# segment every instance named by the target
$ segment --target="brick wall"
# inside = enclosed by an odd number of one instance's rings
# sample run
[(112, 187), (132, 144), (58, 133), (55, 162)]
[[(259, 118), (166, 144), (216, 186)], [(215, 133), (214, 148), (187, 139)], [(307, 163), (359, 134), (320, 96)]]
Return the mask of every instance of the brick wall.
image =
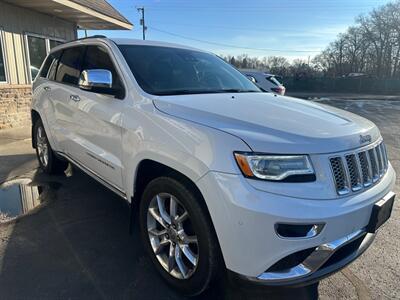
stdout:
[(4, 86), (0, 85), (0, 129), (28, 126), (30, 123), (30, 108), (32, 96), (31, 87), (30, 85), (26, 85)]

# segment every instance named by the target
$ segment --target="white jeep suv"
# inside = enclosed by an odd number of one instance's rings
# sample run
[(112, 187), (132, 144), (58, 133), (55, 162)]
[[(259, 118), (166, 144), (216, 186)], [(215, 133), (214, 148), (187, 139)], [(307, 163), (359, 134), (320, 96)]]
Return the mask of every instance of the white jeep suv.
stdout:
[(388, 160), (385, 146), (378, 129), (372, 122), (348, 112), (315, 103), (261, 92), (249, 79), (215, 55), (192, 48), (166, 43), (97, 37), (78, 40), (54, 48), (45, 61), (33, 85), (32, 122), (33, 143), (42, 169), (49, 174), (59, 170), (69, 161), (138, 208), (141, 237), (155, 267), (168, 283), (185, 294), (194, 295), (203, 291), (223, 273), (243, 284), (274, 286), (293, 286), (310, 284), (342, 268), (362, 254), (371, 243), (378, 228), (389, 218), (394, 199), (395, 172)]

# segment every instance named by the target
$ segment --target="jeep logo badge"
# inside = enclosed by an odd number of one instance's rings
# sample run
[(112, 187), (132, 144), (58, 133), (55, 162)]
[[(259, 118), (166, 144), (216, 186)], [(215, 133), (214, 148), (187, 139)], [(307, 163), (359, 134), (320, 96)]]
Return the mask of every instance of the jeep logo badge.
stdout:
[(363, 144), (368, 142), (369, 144), (372, 140), (371, 135), (360, 135), (360, 144)]

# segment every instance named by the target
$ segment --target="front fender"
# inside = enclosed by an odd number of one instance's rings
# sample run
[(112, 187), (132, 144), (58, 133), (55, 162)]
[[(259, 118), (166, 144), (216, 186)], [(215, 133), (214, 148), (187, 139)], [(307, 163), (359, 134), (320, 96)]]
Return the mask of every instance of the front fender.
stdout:
[(219, 130), (195, 123), (166, 115), (162, 113), (153, 111), (151, 115), (145, 116), (138, 115), (138, 118), (130, 118), (128, 121), (130, 129), (125, 129), (122, 139), (123, 140), (124, 178), (125, 189), (129, 200), (133, 195), (135, 178), (140, 162), (146, 159), (152, 160), (167, 166), (181, 173), (194, 182), (197, 181), (209, 171), (216, 171), (233, 174), (241, 174), (234, 159), (233, 151), (250, 151), (249, 147), (240, 139), (234, 136)]

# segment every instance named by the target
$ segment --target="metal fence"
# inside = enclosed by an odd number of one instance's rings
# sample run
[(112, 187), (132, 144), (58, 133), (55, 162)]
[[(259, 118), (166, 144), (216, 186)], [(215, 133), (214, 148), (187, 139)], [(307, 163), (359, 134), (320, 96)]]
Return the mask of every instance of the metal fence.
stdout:
[(380, 79), (368, 77), (357, 77), (353, 78), (349, 77), (343, 78), (292, 78), (288, 77), (282, 79), (283, 84), (285, 85), (288, 91), (295, 92), (317, 92), (340, 93), (380, 94), (389, 95), (400, 95), (400, 79)]

